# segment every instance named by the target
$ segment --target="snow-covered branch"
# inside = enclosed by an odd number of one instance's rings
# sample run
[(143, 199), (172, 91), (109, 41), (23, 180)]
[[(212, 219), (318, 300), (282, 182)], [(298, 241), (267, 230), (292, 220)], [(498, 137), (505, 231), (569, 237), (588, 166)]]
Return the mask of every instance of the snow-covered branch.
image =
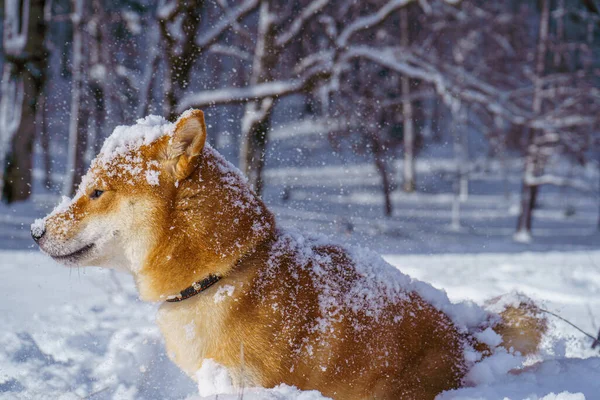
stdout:
[(241, 88), (227, 88), (214, 90), (210, 90), (184, 96), (179, 103), (177, 109), (179, 113), (191, 107), (199, 108), (208, 106), (247, 102), (252, 100), (256, 100), (271, 97), (275, 97), (298, 92), (306, 85), (306, 81), (301, 79), (297, 79), (286, 81), (275, 81), (263, 83)]
[(345, 60), (358, 57), (370, 60), (407, 76), (433, 84), (439, 94), (446, 103), (452, 107), (454, 103), (461, 101), (480, 104), (494, 114), (500, 115), (504, 118), (517, 124), (524, 124), (529, 116), (520, 114), (509, 105), (503, 104), (497, 101), (508, 96), (486, 84), (477, 84), (477, 80), (473, 79), (470, 88), (464, 86), (451, 79), (451, 75), (440, 72), (435, 66), (424, 60), (397, 48), (378, 49), (364, 46), (355, 46), (349, 48), (344, 54)]
[(343, 48), (347, 46), (351, 36), (360, 31), (372, 28), (372, 27), (376, 26), (384, 21), (395, 11), (405, 6), (413, 0), (391, 0), (375, 13), (359, 18), (347, 26), (340, 34), (336, 42), (338, 47)]
[(248, 62), (252, 62), (252, 55), (245, 50), (239, 47), (222, 45), (217, 43), (211, 46), (209, 51), (212, 53), (225, 55), (235, 57), (243, 60)]
[(585, 182), (577, 179), (560, 177), (555, 175), (547, 174), (540, 176), (534, 176), (530, 174), (526, 174), (524, 181), (527, 185), (532, 186), (550, 185), (557, 186), (570, 187), (574, 188), (583, 192), (589, 192), (593, 190), (588, 182)]
[(215, 43), (228, 28), (254, 10), (255, 10), (259, 3), (259, 0), (246, 0), (239, 6), (227, 13), (225, 17), (212, 27), (211, 29), (196, 40), (196, 46), (202, 50)]
[(533, 128), (542, 130), (546, 130), (561, 129), (580, 126), (590, 126), (598, 122), (598, 116), (574, 115), (569, 115), (561, 118), (545, 118), (542, 116), (541, 118), (532, 120), (528, 125)]
[(302, 28), (308, 20), (312, 18), (319, 12), (328, 4), (329, 4), (329, 0), (313, 0), (300, 14), (292, 23), (288, 29), (277, 36), (275, 40), (275, 44), (280, 47), (285, 46), (289, 42), (300, 32)]
[(344, 117), (342, 118), (335, 118), (321, 117), (319, 118), (309, 118), (298, 120), (273, 128), (270, 134), (271, 140), (285, 140), (292, 137), (297, 138), (300, 136), (308, 136), (321, 134), (328, 134), (341, 129), (346, 130), (352, 126), (355, 126), (359, 123), (353, 118), (348, 119)]
[(158, 6), (157, 13), (157, 17), (162, 20), (166, 20), (171, 21), (175, 18), (179, 9), (179, 2), (176, 0), (167, 1), (167, 2)]

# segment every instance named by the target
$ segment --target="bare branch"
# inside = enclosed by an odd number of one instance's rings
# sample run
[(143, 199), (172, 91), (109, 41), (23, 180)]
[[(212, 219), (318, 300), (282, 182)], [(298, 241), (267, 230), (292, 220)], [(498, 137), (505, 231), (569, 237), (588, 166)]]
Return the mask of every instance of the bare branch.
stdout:
[(342, 31), (337, 40), (336, 43), (338, 47), (342, 48), (346, 47), (351, 36), (360, 31), (372, 28), (372, 27), (376, 26), (384, 21), (395, 11), (405, 6), (413, 0), (391, 0), (375, 13), (359, 18), (349, 25)]
[(229, 56), (236, 57), (245, 61), (251, 62), (253, 58), (252, 54), (249, 53), (245, 50), (235, 46), (230, 46), (222, 45), (217, 43), (210, 47), (210, 53), (220, 54)]
[(280, 34), (275, 40), (275, 44), (280, 47), (284, 46), (292, 40), (300, 31), (307, 21), (324, 8), (329, 2), (329, 0), (313, 0), (313, 2), (303, 9), (299, 16), (294, 20), (289, 29)]
[(574, 179), (565, 178), (548, 174), (540, 176), (533, 176), (530, 174), (525, 174), (524, 181), (527, 185), (532, 186), (550, 185), (566, 187), (570, 187), (574, 188), (583, 192), (590, 192), (591, 190), (589, 183), (580, 180)]
[(229, 13), (218, 23), (198, 40), (196, 40), (196, 45), (201, 51), (214, 44), (227, 29), (239, 20), (243, 18), (255, 9), (259, 4), (258, 0), (246, 0), (244, 3)]
[(173, 0), (159, 6), (156, 14), (158, 19), (167, 21), (172, 22), (175, 17), (180, 9), (179, 4), (180, 4), (177, 0)]

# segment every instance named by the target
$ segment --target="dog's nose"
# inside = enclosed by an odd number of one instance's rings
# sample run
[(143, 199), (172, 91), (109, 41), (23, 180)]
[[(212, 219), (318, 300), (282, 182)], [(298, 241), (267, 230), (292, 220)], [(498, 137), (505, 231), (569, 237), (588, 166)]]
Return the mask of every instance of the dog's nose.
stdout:
[(44, 235), (46, 231), (45, 228), (40, 230), (38, 229), (32, 229), (31, 231), (31, 235), (33, 239), (36, 243), (38, 243)]

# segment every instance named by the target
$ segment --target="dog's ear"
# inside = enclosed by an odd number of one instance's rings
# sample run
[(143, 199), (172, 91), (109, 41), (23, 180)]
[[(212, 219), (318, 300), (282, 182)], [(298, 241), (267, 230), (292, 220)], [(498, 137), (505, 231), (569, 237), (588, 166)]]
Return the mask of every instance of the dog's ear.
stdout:
[(167, 151), (167, 167), (177, 182), (188, 177), (193, 171), (197, 165), (197, 161), (203, 150), (206, 140), (206, 128), (203, 111), (198, 110), (188, 110), (181, 115), (176, 122), (172, 140)]

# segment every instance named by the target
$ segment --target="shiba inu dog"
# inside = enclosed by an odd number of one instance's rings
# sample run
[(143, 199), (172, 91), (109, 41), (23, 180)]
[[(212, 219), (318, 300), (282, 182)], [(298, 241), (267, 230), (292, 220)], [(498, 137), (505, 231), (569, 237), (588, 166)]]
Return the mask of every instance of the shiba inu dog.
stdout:
[(163, 303), (157, 317), (171, 359), (192, 377), (207, 358), (227, 367), (236, 385), (272, 387), (284, 383), (303, 389), (315, 389), (334, 399), (433, 399), (438, 393), (466, 384), (473, 368), (498, 352), (509, 353), (502, 346), (524, 353), (535, 352), (546, 325), (533, 304), (524, 299), (508, 305), (502, 315), (467, 303), (453, 305), (441, 291), (403, 275), (372, 252), (331, 244), (330, 240), (279, 229), (272, 213), (248, 186), (241, 173), (206, 143), (206, 127), (202, 111), (188, 110), (173, 124), (152, 115), (129, 127), (118, 127), (105, 143), (98, 157), (93, 161), (74, 198), (65, 200), (49, 216), (32, 224), (32, 236), (43, 252), (65, 265), (118, 267), (134, 275), (142, 300)]

